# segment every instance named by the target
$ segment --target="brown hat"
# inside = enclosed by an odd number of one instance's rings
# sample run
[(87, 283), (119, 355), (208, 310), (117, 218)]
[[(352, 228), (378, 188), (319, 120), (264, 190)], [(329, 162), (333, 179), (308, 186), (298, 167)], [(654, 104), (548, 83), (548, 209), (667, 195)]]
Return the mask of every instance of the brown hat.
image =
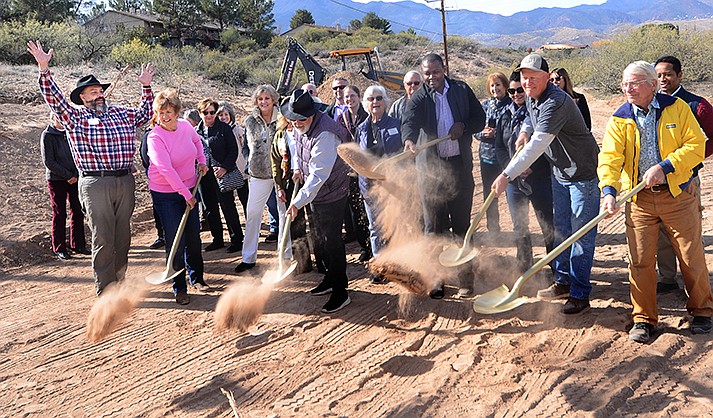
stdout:
[(98, 79), (93, 75), (88, 75), (79, 79), (75, 88), (70, 94), (70, 98), (72, 102), (78, 105), (83, 105), (83, 101), (81, 100), (80, 95), (85, 88), (91, 86), (97, 85), (101, 86), (104, 91), (112, 84), (110, 83), (100, 83)]

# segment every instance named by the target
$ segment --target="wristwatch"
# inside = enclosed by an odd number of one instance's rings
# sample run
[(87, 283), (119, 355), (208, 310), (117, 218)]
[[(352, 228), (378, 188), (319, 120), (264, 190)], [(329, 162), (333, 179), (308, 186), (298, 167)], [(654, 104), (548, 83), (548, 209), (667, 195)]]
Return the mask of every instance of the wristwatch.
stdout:
[(502, 175), (510, 182), (514, 181), (513, 180), (507, 173), (503, 172)]

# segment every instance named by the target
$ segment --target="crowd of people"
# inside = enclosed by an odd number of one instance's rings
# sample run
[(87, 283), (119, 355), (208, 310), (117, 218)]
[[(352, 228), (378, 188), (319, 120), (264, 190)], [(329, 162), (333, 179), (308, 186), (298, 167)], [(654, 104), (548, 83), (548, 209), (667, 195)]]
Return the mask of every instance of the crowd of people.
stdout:
[[(380, 85), (369, 86), (363, 93), (346, 78), (333, 78), (331, 104), (319, 99), (316, 86), (307, 83), (282, 100), (272, 85), (258, 85), (251, 98), (253, 109), (241, 126), (230, 104), (206, 98), (184, 113), (175, 90), (163, 90), (154, 97), (150, 84), (156, 70), (148, 63), (136, 77), (142, 86), (142, 100), (139, 109), (109, 106), (103, 93), (108, 86), (90, 75), (80, 79), (70, 96), (72, 107), (54, 82), (47, 66), (53, 51), (45, 52), (39, 42), (28, 42), (28, 49), (40, 66), (40, 89), (51, 110), (51, 124), (43, 134), (42, 147), (53, 210), (52, 249), (61, 260), (70, 257), (65, 241), (66, 202), (69, 198), (71, 215), (70, 250), (88, 254), (82, 227), (84, 213), (91, 229), (92, 264), (98, 296), (110, 283), (124, 279), (131, 237), (128, 224), (134, 205), (134, 156), (136, 129), (150, 121), (152, 127), (141, 146), (157, 223), (158, 237), (152, 248), (179, 246), (171, 265), (183, 272), (175, 277), (173, 287), (177, 304), (188, 304), (187, 282), (200, 291), (212, 290), (203, 277), (203, 252), (225, 247), (221, 210), (231, 239), (227, 252), (242, 252), (234, 271), (240, 275), (255, 268), (263, 210), (271, 207), (274, 220), (270, 235), (288, 236), (285, 258), (294, 258), (289, 238), (308, 238), (313, 253), (300, 261), (300, 272), (315, 268), (325, 276), (309, 293), (330, 296), (321, 311), (331, 314), (350, 304), (343, 229), (359, 243), (362, 263), (379, 256), (388, 243), (382, 233), (379, 202), (370, 193), (379, 181), (354, 174), (337, 153), (338, 145), (351, 142), (377, 158), (406, 151), (415, 157), (414, 191), (421, 202), (423, 235), (464, 238), (469, 227), (475, 187), (472, 144), (477, 143), (483, 196), (505, 194), (514, 230), (517, 266), (523, 272), (533, 264), (533, 244), (529, 228), (529, 205), (533, 207), (548, 254), (605, 210), (611, 217), (624, 204), (634, 325), (628, 335), (636, 342), (651, 341), (658, 319), (656, 294), (677, 289), (677, 260), (688, 297), (687, 310), (693, 318), (689, 329), (695, 334), (710, 332), (713, 301), (703, 247), (699, 171), (713, 147), (713, 109), (706, 100), (683, 89), (681, 61), (665, 56), (653, 64), (638, 60), (623, 70), (621, 88), (627, 100), (609, 119), (600, 148), (591, 132), (592, 123), (585, 96), (575, 91), (567, 69), (550, 67), (540, 54), (528, 54), (509, 76), (497, 71), (486, 78), (490, 97), (481, 103), (467, 83), (448, 77), (448, 69), (438, 54), (423, 56), (419, 68), (408, 72), (402, 81), (406, 93), (392, 104), (387, 91)], [(590, 307), (592, 269), (597, 229), (586, 230), (548, 266), (552, 284), (536, 293), (539, 299), (566, 299), (561, 312), (567, 315), (583, 313)], [(457, 298), (473, 296), (474, 270), (471, 265), (459, 276)], [(498, 204), (487, 210), (487, 234), (500, 234)], [(199, 206), (212, 236), (212, 243), (201, 249)], [(627, 203), (617, 202), (616, 196), (644, 182), (646, 187)], [(434, 300), (445, 297), (445, 285), (438, 281), (429, 292)], [(246, 214), (243, 232), (235, 201), (236, 192)], [(189, 217), (180, 239), (176, 232), (183, 212)], [(385, 283), (385, 276), (371, 275), (372, 284)], [(422, 146), (435, 138), (446, 138), (435, 146)], [(296, 221), (286, 229), (286, 215)]]

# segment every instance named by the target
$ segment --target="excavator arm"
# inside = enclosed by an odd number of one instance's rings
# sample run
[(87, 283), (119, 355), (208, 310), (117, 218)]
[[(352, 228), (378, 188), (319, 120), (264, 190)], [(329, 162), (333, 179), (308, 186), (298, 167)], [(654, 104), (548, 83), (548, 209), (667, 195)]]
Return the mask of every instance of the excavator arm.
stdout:
[(279, 81), (277, 90), (280, 95), (287, 95), (290, 91), (292, 81), (298, 58), (301, 63), (305, 71), (309, 83), (319, 86), (326, 77), (326, 70), (320, 65), (316, 61), (294, 38), (288, 38), (288, 47), (284, 57)]

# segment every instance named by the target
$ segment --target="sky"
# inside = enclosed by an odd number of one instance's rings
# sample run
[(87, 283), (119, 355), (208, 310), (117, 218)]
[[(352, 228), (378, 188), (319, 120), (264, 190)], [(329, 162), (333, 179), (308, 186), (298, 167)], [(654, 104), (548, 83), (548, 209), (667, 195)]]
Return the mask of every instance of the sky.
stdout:
[[(583, 4), (603, 4), (607, 0), (502, 0), (445, 0), (445, 10), (464, 9), (504, 15), (508, 16), (521, 11), (528, 11), (540, 7), (559, 7), (568, 8)], [(440, 0), (432, 0), (428, 2), (424, 0), (410, 0), (419, 3), (428, 4), (433, 7), (440, 6)], [(373, 0), (353, 0), (362, 3), (367, 3)], [(390, 2), (404, 0), (380, 0)]]

